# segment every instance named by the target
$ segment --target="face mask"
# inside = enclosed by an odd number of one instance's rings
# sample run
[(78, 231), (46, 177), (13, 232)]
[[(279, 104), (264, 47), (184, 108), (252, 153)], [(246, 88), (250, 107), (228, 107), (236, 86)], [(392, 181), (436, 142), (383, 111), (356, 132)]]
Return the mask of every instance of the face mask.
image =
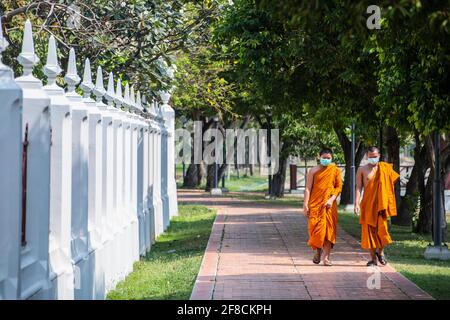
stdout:
[(320, 164), (323, 166), (327, 166), (331, 163), (332, 159), (330, 159), (320, 158)]
[(368, 160), (369, 164), (376, 165), (379, 161), (379, 157), (374, 157), (376, 158), (368, 158)]

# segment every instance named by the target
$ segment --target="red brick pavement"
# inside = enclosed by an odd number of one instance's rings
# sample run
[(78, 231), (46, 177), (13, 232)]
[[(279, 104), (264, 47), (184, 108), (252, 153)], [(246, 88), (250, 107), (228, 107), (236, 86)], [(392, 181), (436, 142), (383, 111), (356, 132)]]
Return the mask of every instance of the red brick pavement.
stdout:
[[(183, 191), (178, 194), (180, 202), (199, 203), (216, 208), (218, 212), (195, 285), (191, 296), (192, 300), (219, 300), (234, 299), (238, 300), (287, 299), (430, 299), (433, 298), (393, 269), (389, 264), (385, 267), (369, 268), (365, 265), (368, 257), (367, 253), (361, 251), (359, 243), (351, 236), (339, 228), (337, 242), (331, 256), (334, 266), (328, 267), (312, 264), (313, 251), (306, 244), (308, 236), (307, 231), (307, 220), (297, 208), (240, 200), (224, 197), (212, 197), (197, 191)], [(375, 271), (379, 277), (380, 288), (369, 289), (367, 285), (368, 279), (376, 278)]]

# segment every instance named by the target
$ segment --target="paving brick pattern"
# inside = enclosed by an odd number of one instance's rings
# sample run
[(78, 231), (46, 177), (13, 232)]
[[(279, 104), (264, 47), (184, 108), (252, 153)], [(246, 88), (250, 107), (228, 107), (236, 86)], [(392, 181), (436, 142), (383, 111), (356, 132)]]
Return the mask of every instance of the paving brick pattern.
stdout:
[[(338, 230), (337, 242), (331, 256), (334, 267), (312, 264), (313, 251), (306, 244), (308, 238), (307, 221), (299, 209), (236, 199), (212, 197), (197, 191), (185, 191), (179, 193), (179, 201), (190, 203), (201, 203), (217, 209), (218, 213), (192, 294), (191, 299), (196, 300), (233, 300), (320, 299), (430, 299), (433, 298), (397, 272), (390, 266), (371, 268), (365, 266), (369, 255), (361, 250), (358, 241), (342, 230)], [(379, 288), (368, 289), (368, 282), (374, 286)]]

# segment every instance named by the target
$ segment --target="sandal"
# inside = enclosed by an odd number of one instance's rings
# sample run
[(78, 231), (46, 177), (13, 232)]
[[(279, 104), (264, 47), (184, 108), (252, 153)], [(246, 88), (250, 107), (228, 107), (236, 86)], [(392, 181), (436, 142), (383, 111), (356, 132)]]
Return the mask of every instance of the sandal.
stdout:
[(319, 264), (321, 260), (322, 249), (321, 249), (317, 250), (317, 251), (313, 258), (313, 263), (315, 264)]
[(383, 266), (387, 264), (387, 260), (386, 260), (384, 255), (381, 255), (377, 252), (375, 252), (376, 256), (377, 256), (378, 260)]
[(369, 267), (373, 266), (377, 266), (377, 261), (376, 260), (373, 260), (369, 261), (366, 265)]
[(332, 266), (333, 265), (331, 261), (326, 259), (325, 259), (323, 263), (325, 267), (326, 266)]

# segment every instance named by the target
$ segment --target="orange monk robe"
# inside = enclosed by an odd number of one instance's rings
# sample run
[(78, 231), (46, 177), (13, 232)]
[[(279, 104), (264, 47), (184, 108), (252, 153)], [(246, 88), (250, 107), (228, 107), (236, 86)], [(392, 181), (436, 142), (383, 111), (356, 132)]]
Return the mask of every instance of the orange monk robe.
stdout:
[(332, 206), (327, 209), (325, 205), (326, 203), (332, 195), (338, 196), (342, 189), (342, 181), (340, 169), (334, 164), (330, 164), (316, 172), (313, 177), (312, 189), (310, 194), (309, 207), (310, 214), (308, 220), (308, 227), (309, 237), (308, 245), (315, 249), (323, 247), (325, 240), (330, 241), (333, 247), (336, 242), (336, 232), (338, 216), (337, 215), (337, 204), (335, 200)]
[(372, 249), (381, 248), (393, 242), (388, 231), (388, 226), (387, 217), (397, 216), (396, 207), (396, 203), (394, 185), (400, 175), (393, 170), (392, 164), (383, 162), (379, 162), (377, 172), (374, 177), (370, 180), (364, 188), (363, 198), (360, 205), (361, 214), (360, 217), (360, 223), (362, 228), (361, 237), (361, 247), (364, 249)]

